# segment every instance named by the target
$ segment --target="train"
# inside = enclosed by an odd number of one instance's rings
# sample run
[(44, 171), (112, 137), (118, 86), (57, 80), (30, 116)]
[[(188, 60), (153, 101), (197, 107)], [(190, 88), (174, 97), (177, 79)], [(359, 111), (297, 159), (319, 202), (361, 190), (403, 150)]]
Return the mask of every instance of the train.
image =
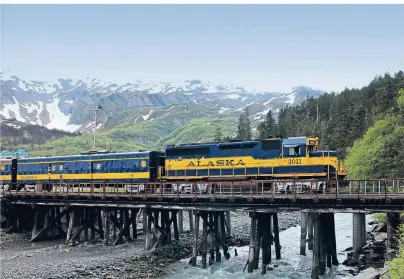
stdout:
[[(300, 190), (311, 188), (306, 182), (312, 180), (344, 180), (347, 175), (343, 160), (338, 159), (337, 151), (319, 150), (319, 137), (291, 137), (289, 138), (271, 138), (259, 140), (220, 142), (171, 145), (166, 146), (164, 151), (147, 151), (115, 153), (111, 152), (102, 153), (92, 152), (69, 156), (57, 156), (4, 160), (0, 162), (0, 181), (2, 185), (7, 185), (14, 181), (20, 187), (36, 185), (40, 180), (42, 184), (65, 183), (91, 183), (95, 185), (112, 184), (131, 185), (129, 191), (142, 191), (145, 184), (155, 182), (170, 182), (174, 185), (180, 184), (181, 191), (189, 190), (188, 184), (197, 181), (207, 192), (210, 182), (262, 180), (277, 181), (277, 191), (290, 191), (292, 186), (290, 180), (297, 180), (306, 181), (298, 184)], [(326, 183), (321, 183), (315, 186), (317, 190), (324, 190)], [(177, 185), (175, 191), (180, 191)]]

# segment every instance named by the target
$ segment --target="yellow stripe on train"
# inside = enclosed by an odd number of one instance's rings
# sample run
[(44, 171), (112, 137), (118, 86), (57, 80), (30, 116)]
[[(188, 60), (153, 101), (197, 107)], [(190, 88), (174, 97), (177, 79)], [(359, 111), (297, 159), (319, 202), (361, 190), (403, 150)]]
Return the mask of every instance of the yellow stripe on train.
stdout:
[[(266, 177), (292, 177), (290, 178), (297, 177), (326, 177), (327, 173), (323, 172), (321, 173), (297, 173), (287, 174), (289, 173), (281, 174), (265, 174), (259, 176)], [(175, 176), (167, 176), (168, 181), (169, 180), (176, 179), (202, 179), (207, 177), (206, 175), (204, 176), (177, 176), (173, 175)], [(244, 177), (247, 175), (208, 175), (209, 178), (223, 178)]]
[(209, 158), (187, 159), (166, 159), (166, 170), (178, 170), (206, 168), (218, 167), (221, 169), (243, 168), (252, 167), (269, 167), (292, 166), (330, 165), (338, 169), (338, 161), (336, 157), (305, 157), (265, 159), (255, 159), (250, 156), (245, 156), (241, 157), (221, 157)]

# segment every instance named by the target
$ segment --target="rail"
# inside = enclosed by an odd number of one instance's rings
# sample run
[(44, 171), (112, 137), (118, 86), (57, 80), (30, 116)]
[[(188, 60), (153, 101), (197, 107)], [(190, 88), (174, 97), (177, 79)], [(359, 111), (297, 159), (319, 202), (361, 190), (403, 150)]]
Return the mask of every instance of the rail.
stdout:
[(48, 183), (44, 181), (39, 181), (34, 185), (29, 186), (17, 184), (9, 185), (2, 188), (1, 196), (5, 197), (20, 196), (67, 196), (83, 196), (134, 197), (178, 197), (210, 197), (212, 201), (221, 198), (228, 198), (233, 199), (240, 197), (252, 199), (265, 197), (272, 198), (283, 196), (291, 197), (295, 200), (299, 198), (308, 198), (321, 199), (334, 198), (338, 199), (346, 197), (361, 199), (389, 198), (394, 197), (404, 199), (404, 178), (397, 179), (357, 180), (262, 180), (240, 181), (224, 181), (162, 182), (140, 183), (133, 182), (123, 183), (96, 182), (82, 183)]

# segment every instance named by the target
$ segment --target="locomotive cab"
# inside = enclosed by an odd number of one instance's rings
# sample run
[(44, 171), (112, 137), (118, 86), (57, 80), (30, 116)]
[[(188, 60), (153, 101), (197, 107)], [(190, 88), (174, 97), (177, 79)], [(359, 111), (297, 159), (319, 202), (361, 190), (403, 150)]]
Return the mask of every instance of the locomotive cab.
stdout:
[(317, 150), (318, 150), (318, 138), (295, 137), (290, 137), (292, 138), (288, 138), (283, 141), (283, 157), (308, 157), (310, 153), (311, 152)]

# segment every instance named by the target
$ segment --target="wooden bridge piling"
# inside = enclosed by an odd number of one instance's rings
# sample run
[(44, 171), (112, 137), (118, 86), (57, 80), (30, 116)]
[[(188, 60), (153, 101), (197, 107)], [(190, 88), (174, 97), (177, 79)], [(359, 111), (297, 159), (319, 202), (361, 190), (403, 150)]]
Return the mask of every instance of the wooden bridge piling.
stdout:
[(312, 273), (311, 278), (315, 279), (319, 277), (319, 275), (325, 275), (326, 267), (330, 267), (333, 265), (338, 265), (335, 234), (335, 228), (334, 213), (310, 213), (313, 219), (314, 223), (313, 254)]
[(194, 214), (192, 210), (188, 210), (189, 217), (189, 221), (190, 231), (193, 231), (194, 229), (194, 222), (192, 221), (194, 221), (193, 217), (194, 219)]
[(220, 215), (220, 224), (219, 228), (221, 228), (220, 236), (222, 249), (223, 249), (223, 254), (226, 260), (230, 258), (230, 253), (229, 255), (228, 248), (226, 242), (225, 225), (224, 216), (224, 212), (220, 212), (219, 217)]
[(231, 236), (232, 234), (231, 217), (230, 211), (226, 211), (225, 216), (225, 221), (226, 219), (225, 225), (226, 223), (226, 229), (227, 233), (226, 234), (227, 236)]
[(109, 209), (108, 208), (104, 208), (103, 212), (104, 214), (104, 236), (103, 243), (104, 245), (108, 245), (109, 244), (110, 232), (110, 215), (111, 213)]
[(308, 215), (309, 213), (301, 211), (301, 229), (300, 248), (300, 255), (306, 255), (306, 239), (307, 227), (307, 223)]
[(319, 242), (319, 275), (323, 275), (325, 274), (326, 266), (326, 256), (327, 252), (326, 241), (326, 224), (325, 219), (326, 215), (320, 213), (319, 216), (320, 229)]
[(213, 226), (214, 232), (213, 230), (212, 242), (214, 243), (215, 255), (212, 254), (212, 264), (215, 256), (216, 260), (216, 262), (221, 262), (221, 260), (220, 245), (222, 236), (219, 233), (219, 226), (220, 222), (219, 221), (220, 217), (220, 213), (217, 213), (213, 214)]
[(214, 213), (209, 213), (208, 216), (209, 220), (208, 225), (208, 234), (209, 252), (209, 265), (212, 265), (214, 261), (215, 257), (215, 246), (216, 240), (214, 230), (215, 232)]
[(335, 227), (335, 214), (331, 213), (333, 214), (330, 214), (330, 223), (329, 227), (330, 231), (329, 237), (330, 236), (329, 240), (329, 244), (331, 248), (331, 255), (332, 265), (339, 265), (339, 263), (337, 255), (336, 238)]
[(262, 227), (263, 219), (262, 221), (263, 216), (262, 214), (258, 214), (257, 217), (257, 227), (255, 233), (256, 233), (255, 238), (255, 243), (254, 250), (255, 248), (254, 255), (254, 260), (253, 269), (256, 270), (258, 269), (259, 265), (260, 250), (261, 246)]
[(208, 230), (207, 232), (208, 224), (208, 217), (206, 212), (201, 212), (202, 223), (203, 225), (201, 252), (202, 258), (202, 268), (206, 268), (207, 264), (207, 238)]
[(278, 215), (276, 211), (275, 212), (272, 214), (273, 218), (273, 227), (274, 241), (276, 257), (277, 260), (281, 259), (281, 247), (279, 235)]
[(198, 250), (198, 243), (199, 225), (199, 221), (200, 217), (199, 212), (193, 212), (195, 216), (195, 219), (194, 234), (193, 238), (194, 237), (192, 253), (192, 266), (196, 266), (197, 260)]
[(252, 212), (253, 213), (250, 213), (251, 224), (250, 231), (250, 243), (248, 259), (247, 265), (248, 265), (247, 269), (248, 273), (252, 273), (254, 268), (254, 264), (255, 254), (254, 256), (255, 251), (256, 241), (256, 237), (257, 221), (256, 214)]
[(308, 244), (307, 247), (309, 251), (312, 251), (313, 249), (313, 214), (312, 212), (308, 212), (307, 215), (307, 239), (308, 237), (307, 244)]
[(313, 213), (314, 228), (313, 249), (313, 256), (312, 269), (311, 278), (314, 279), (318, 279), (319, 277), (320, 254), (320, 246), (321, 228), (321, 224), (319, 216), (319, 214), (315, 213)]
[(178, 212), (178, 230), (179, 234), (182, 234), (184, 232), (183, 225), (183, 211), (181, 208)]
[(267, 266), (270, 263), (271, 259), (271, 242), (272, 238), (271, 227), (271, 220), (272, 214), (267, 214), (263, 216), (262, 221), (262, 240), (261, 244), (262, 252), (262, 259), (261, 274), (266, 274)]

